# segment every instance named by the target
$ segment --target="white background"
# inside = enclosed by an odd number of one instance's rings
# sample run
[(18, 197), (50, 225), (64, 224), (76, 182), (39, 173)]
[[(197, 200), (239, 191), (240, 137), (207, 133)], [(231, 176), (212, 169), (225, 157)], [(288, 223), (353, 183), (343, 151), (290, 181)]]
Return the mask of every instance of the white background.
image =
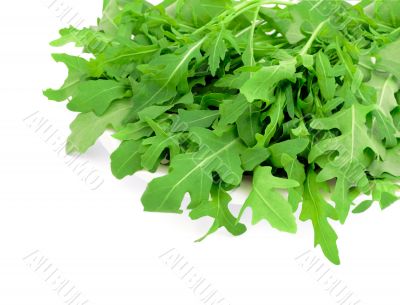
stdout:
[[(46, 281), (42, 270), (34, 272), (32, 261), (23, 258), (36, 251), (52, 264), (49, 268), (71, 282), (89, 301), (85, 304), (110, 305), (192, 305), (205, 304), (186, 280), (180, 280), (179, 275), (161, 255), (171, 249), (182, 255), (187, 263), (212, 286), (225, 301), (221, 304), (244, 305), (329, 305), (338, 304), (338, 298), (325, 290), (333, 280), (340, 280), (342, 286), (353, 293), (352, 300), (360, 299), (359, 304), (399, 305), (400, 301), (399, 279), (400, 271), (400, 248), (399, 244), (400, 222), (400, 205), (396, 204), (382, 213), (376, 206), (363, 215), (351, 216), (345, 226), (336, 225), (341, 253), (342, 265), (336, 268), (323, 258), (319, 249), (313, 250), (313, 236), (310, 223), (299, 223), (298, 235), (283, 234), (273, 230), (265, 222), (250, 228), (247, 233), (237, 238), (232, 237), (222, 230), (200, 243), (193, 242), (208, 229), (209, 220), (192, 222), (186, 215), (169, 215), (144, 213), (139, 198), (147, 185), (135, 176), (119, 182), (110, 174), (108, 152), (99, 144), (80, 158), (98, 170), (105, 183), (97, 190), (92, 190), (65, 163), (61, 155), (53, 151), (52, 141), (46, 142), (42, 132), (35, 132), (34, 126), (24, 119), (34, 113), (48, 121), (59, 137), (68, 136), (69, 124), (75, 115), (66, 111), (64, 103), (49, 102), (42, 95), (43, 88), (60, 86), (66, 75), (65, 67), (52, 61), (50, 54), (58, 51), (48, 46), (48, 42), (56, 38), (58, 29), (66, 25), (48, 5), (51, 1), (24, 0), (14, 1), (2, 1), (0, 12), (0, 106), (0, 305), (46, 305), (65, 304), (65, 298), (55, 292), (51, 280)], [(101, 15), (101, 0), (63, 1), (82, 17), (85, 25), (95, 24), (96, 17)], [(296, 258), (303, 254), (320, 259), (320, 271), (306, 270), (310, 263)], [(321, 271), (330, 275), (318, 281)], [(250, 217), (246, 215), (247, 224)]]

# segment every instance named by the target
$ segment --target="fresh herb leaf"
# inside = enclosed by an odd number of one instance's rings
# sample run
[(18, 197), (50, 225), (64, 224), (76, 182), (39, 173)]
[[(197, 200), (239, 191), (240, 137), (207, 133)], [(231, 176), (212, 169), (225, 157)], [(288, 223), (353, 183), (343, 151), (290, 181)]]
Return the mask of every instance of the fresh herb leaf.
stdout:
[[(150, 182), (142, 198), (145, 211), (181, 213), (183, 197), (189, 193), (191, 201), (187, 208), (192, 219), (212, 218), (211, 228), (199, 241), (222, 227), (234, 235), (243, 234), (247, 228), (238, 221), (248, 207), (252, 209), (253, 224), (265, 220), (278, 230), (294, 233), (297, 228), (295, 212), (300, 209), (300, 220), (312, 222), (316, 243), (332, 263), (340, 264), (334, 222), (346, 222), (351, 208), (354, 214), (364, 212), (376, 203), (384, 210), (399, 201), (400, 155), (400, 22), (397, 13), (400, 9), (398, 1), (367, 0), (353, 6), (343, 0), (322, 1), (252, 0), (164, 0), (156, 6), (144, 0), (126, 1), (103, 0), (103, 15), (96, 26), (82, 29), (71, 27), (61, 30), (60, 37), (50, 44), (58, 48), (72, 42), (85, 56), (54, 54), (52, 59), (66, 65), (69, 74), (61, 88), (43, 91), (46, 98), (59, 102), (68, 100), (68, 109), (80, 113), (72, 124), (66, 150), (83, 153), (89, 149), (106, 130), (110, 129), (121, 144), (111, 156), (111, 169), (116, 178), (121, 179), (143, 169), (155, 173), (161, 164), (169, 167), (168, 173)], [(230, 210), (231, 196), (228, 192), (242, 185), (243, 179), (252, 179), (252, 189), (237, 218)], [(353, 210), (358, 195), (369, 196)]]

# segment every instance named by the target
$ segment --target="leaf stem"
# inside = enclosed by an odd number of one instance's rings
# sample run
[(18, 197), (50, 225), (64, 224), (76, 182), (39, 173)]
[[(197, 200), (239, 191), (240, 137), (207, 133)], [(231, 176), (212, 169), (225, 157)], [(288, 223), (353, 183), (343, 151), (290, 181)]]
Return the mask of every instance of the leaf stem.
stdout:
[[(245, 28), (236, 34), (235, 37), (237, 38), (241, 36), (247, 32), (251, 29), (253, 28), (253, 24)], [(256, 22), (255, 27), (257, 27), (257, 26), (266, 24), (266, 21), (265, 21), (260, 20)]]
[[(196, 35), (207, 29), (213, 25), (217, 23), (228, 23), (242, 14), (247, 11), (256, 7), (259, 7), (263, 5), (271, 4), (292, 6), (296, 4), (292, 2), (287, 0), (251, 0), (242, 2), (228, 10), (225, 11), (219, 15), (215, 17), (206, 24), (198, 29), (191, 34)], [(229, 18), (228, 21), (224, 19)]]
[(324, 20), (326, 21), (321, 22), (318, 26), (314, 31), (312, 35), (302, 49), (299, 54), (301, 56), (307, 55), (308, 51), (317, 37), (320, 32), (325, 24), (329, 21), (328, 20)]
[(254, 66), (255, 62), (254, 53), (254, 34), (256, 26), (256, 22), (259, 15), (260, 7), (256, 7), (254, 14), (254, 18), (253, 16), (251, 31), (249, 37), (249, 51), (250, 62), (249, 60), (250, 66)]
[[(230, 22), (245, 12), (254, 8), (258, 8), (258, 9), (263, 5), (274, 4), (279, 5), (293, 6), (294, 4), (293, 2), (282, 0), (257, 0), (255, 1), (248, 1), (249, 5), (243, 7), (238, 10), (233, 14), (225, 21), (225, 23), (229, 23)], [(249, 3), (254, 2), (253, 5)]]

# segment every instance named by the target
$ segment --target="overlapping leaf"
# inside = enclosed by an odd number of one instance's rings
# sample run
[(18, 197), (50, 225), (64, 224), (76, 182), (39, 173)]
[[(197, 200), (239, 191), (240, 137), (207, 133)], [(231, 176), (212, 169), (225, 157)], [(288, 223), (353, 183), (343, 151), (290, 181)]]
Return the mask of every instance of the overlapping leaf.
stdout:
[[(83, 50), (84, 56), (53, 54), (54, 61), (67, 65), (68, 77), (60, 89), (49, 89), (44, 92), (48, 99), (60, 102), (66, 100), (68, 109), (80, 113), (72, 124), (67, 151), (86, 152), (108, 128), (121, 143), (111, 156), (111, 170), (118, 180), (142, 170), (155, 172), (161, 164), (169, 166), (169, 173), (150, 182), (142, 198), (145, 211), (181, 213), (185, 195), (189, 195), (191, 201), (187, 208), (192, 219), (211, 218), (212, 226), (203, 238), (223, 227), (235, 236), (246, 232), (246, 227), (238, 221), (248, 207), (252, 210), (253, 224), (264, 220), (278, 230), (294, 233), (297, 229), (295, 212), (301, 207), (300, 220), (312, 222), (315, 234), (315, 243), (334, 264), (340, 263), (333, 221), (344, 223), (354, 202), (362, 202), (352, 210), (356, 214), (365, 211), (378, 202), (383, 210), (399, 200), (400, 154), (400, 37), (397, 1), (367, 0), (353, 6), (343, 0), (323, 1), (303, 0), (298, 3), (282, 0), (165, 0), (155, 6), (144, 0), (103, 0), (103, 15), (96, 26), (80, 29), (70, 27), (60, 31), (60, 38), (50, 44), (59, 47), (71, 43)], [(246, 201), (239, 203), (229, 191), (240, 186), (244, 175), (252, 179), (252, 189)], [(242, 204), (241, 214), (237, 218), (231, 205)], [(360, 194), (370, 197), (354, 200)]]
[(339, 129), (342, 134), (336, 137), (328, 138), (315, 144), (310, 151), (309, 160), (312, 162), (322, 155), (329, 151), (338, 153), (337, 157), (332, 155), (330, 160), (324, 165), (318, 176), (319, 181), (325, 181), (330, 179), (337, 178), (335, 189), (332, 197), (336, 203), (336, 207), (338, 211), (341, 222), (345, 221), (349, 212), (352, 201), (349, 192), (350, 188), (356, 186), (368, 192), (369, 183), (366, 174), (366, 167), (369, 161), (365, 153), (365, 149), (370, 149), (376, 154), (376, 158), (384, 158), (385, 151), (382, 145), (377, 141), (371, 137), (366, 122), (366, 117), (373, 109), (372, 107), (359, 104), (354, 104), (349, 108), (333, 115), (328, 118), (316, 119), (311, 123), (311, 127), (318, 130), (328, 130)]
[(236, 186), (240, 184), (243, 171), (241, 167), (240, 153), (243, 151), (244, 147), (240, 140), (238, 140), (232, 130), (219, 137), (209, 130), (198, 128), (193, 128), (191, 132), (192, 138), (200, 147), (199, 151), (191, 153), (181, 154), (172, 159), (169, 175), (154, 179), (149, 185), (142, 198), (142, 200), (145, 210), (150, 211), (175, 212), (179, 212), (184, 195), (189, 192), (193, 206), (208, 199), (213, 181), (213, 172), (218, 173), (221, 180), (228, 184)]

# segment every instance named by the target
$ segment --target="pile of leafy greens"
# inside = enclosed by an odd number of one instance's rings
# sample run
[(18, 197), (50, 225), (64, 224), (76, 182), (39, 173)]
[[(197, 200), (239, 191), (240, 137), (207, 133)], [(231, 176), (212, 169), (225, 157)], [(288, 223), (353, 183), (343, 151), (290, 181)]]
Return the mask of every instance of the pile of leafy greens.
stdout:
[[(60, 31), (61, 37), (50, 44), (57, 46), (73, 43), (84, 50), (85, 56), (54, 54), (53, 59), (68, 66), (69, 73), (64, 85), (58, 90), (48, 89), (44, 94), (52, 101), (68, 101), (67, 109), (80, 113), (72, 124), (67, 150), (83, 153), (110, 127), (121, 144), (111, 156), (112, 172), (119, 180), (142, 169), (153, 172), (163, 165), (168, 165), (169, 173), (150, 182), (142, 198), (145, 211), (181, 213), (183, 197), (188, 193), (191, 200), (187, 208), (192, 219), (211, 217), (214, 221), (207, 235), (223, 227), (235, 236), (246, 232), (246, 226), (239, 222), (242, 214), (249, 207), (252, 211), (252, 224), (265, 220), (277, 230), (293, 233), (297, 230), (296, 211), (301, 221), (310, 221), (315, 231), (315, 242), (331, 262), (340, 264), (336, 233), (331, 225), (332, 221), (345, 222), (351, 210), (355, 213), (363, 212), (376, 202), (384, 209), (398, 200), (400, 165), (400, 1), (364, 0), (354, 6), (342, 0), (319, 1), (304, 0), (297, 3), (281, 0), (166, 0), (155, 6), (143, 0), (105, 0), (102, 18), (95, 27), (80, 29), (70, 27)], [(239, 186), (245, 176), (252, 177), (252, 190), (237, 217), (231, 212), (229, 191)], [(358, 205), (354, 203), (361, 193), (370, 196)]]

